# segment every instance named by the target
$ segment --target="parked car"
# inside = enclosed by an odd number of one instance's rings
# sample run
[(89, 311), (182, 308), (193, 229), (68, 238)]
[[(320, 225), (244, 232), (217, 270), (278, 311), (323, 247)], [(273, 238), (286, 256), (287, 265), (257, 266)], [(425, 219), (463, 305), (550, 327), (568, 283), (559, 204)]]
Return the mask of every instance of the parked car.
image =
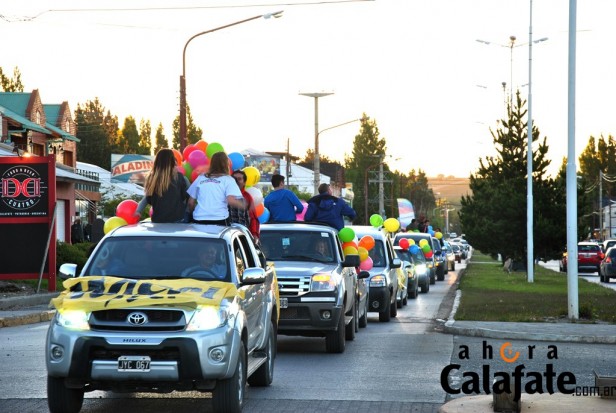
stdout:
[(370, 275), (366, 272), (357, 274), (356, 268), (360, 265), (359, 255), (349, 255), (345, 257), (337, 230), (325, 225), (293, 222), (283, 223), (262, 224), (260, 231), (260, 243), (268, 261), (272, 261), (276, 269), (280, 290), (281, 310), (278, 333), (283, 335), (318, 336), (325, 338), (326, 351), (330, 353), (341, 353), (345, 351), (345, 340), (353, 340), (358, 328), (367, 326), (368, 289), (365, 279)]
[(379, 313), (379, 321), (384, 322), (389, 322), (391, 318), (397, 316), (397, 300), (399, 296), (399, 269), (402, 265), (401, 261), (395, 254), (390, 238), (384, 230), (378, 229), (371, 226), (348, 226), (353, 229), (358, 240), (367, 235), (369, 235), (374, 239), (375, 243), (374, 247), (369, 250), (369, 255), (373, 262), (373, 267), (369, 270), (370, 276), (368, 279), (369, 291), (369, 311)]
[(436, 280), (444, 280), (444, 269), (442, 266), (442, 261), (437, 261), (436, 255), (434, 252), (437, 248), (440, 252), (440, 243), (436, 238), (432, 237), (428, 233), (412, 232), (402, 232), (396, 234), (393, 241), (394, 246), (399, 244), (400, 239), (404, 238), (411, 239), (418, 245), (423, 238), (430, 243), (430, 246), (433, 253), (431, 258), (426, 258), (430, 275), (430, 284), (434, 284)]
[(608, 248), (600, 264), (599, 276), (601, 282), (610, 282), (610, 278), (616, 278), (616, 246)]
[[(407, 293), (409, 298), (414, 299), (417, 297), (419, 290), (419, 277), (416, 271), (415, 267), (415, 263), (409, 250), (407, 249), (402, 249), (399, 245), (394, 248), (397, 256), (401, 259), (402, 263), (402, 269), (406, 272), (407, 276)], [(429, 280), (428, 283), (429, 286)]]
[(46, 342), (47, 394), (50, 412), (78, 412), (82, 407), (84, 392), (98, 390), (125, 392), (198, 391), (211, 392), (213, 408), (218, 412), (241, 411), (244, 400), (246, 382), (254, 386), (269, 386), (272, 382), (276, 348), (279, 302), (275, 268), (267, 263), (245, 228), (240, 226), (225, 227), (209, 225), (140, 223), (114, 229), (100, 241), (78, 277), (76, 264), (63, 263), (58, 271), (67, 289), (51, 302), (57, 310), (49, 326)]
[(447, 269), (453, 271), (455, 271), (455, 267), (456, 259), (453, 249), (451, 245), (448, 241), (444, 241), (443, 244), (442, 249), (444, 252), (446, 260)]

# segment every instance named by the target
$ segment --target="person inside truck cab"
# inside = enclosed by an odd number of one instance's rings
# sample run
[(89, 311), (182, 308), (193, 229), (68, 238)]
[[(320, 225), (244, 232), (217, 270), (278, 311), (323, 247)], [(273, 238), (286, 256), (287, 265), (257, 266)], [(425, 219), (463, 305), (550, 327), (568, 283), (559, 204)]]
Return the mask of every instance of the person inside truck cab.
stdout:
[(183, 271), (181, 275), (182, 277), (202, 279), (216, 279), (221, 280), (226, 278), (227, 274), (227, 269), (226, 265), (222, 264), (220, 260), (220, 249), (216, 244), (208, 243), (197, 252), (198, 260), (198, 265), (191, 266)]
[(318, 239), (315, 243), (314, 250), (315, 256), (322, 260), (332, 260), (332, 254), (331, 254), (329, 242), (327, 238)]

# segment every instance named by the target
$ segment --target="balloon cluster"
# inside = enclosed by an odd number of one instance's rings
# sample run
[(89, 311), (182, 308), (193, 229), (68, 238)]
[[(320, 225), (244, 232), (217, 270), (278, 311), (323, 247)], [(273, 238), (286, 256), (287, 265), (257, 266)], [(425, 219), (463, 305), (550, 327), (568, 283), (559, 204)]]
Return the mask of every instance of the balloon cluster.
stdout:
[[(415, 243), (416, 242), (412, 239), (403, 238), (399, 240), (399, 246), (404, 250), (408, 250), (413, 254), (418, 254), (420, 247)], [(429, 244), (428, 243), (428, 248), (430, 248)], [(421, 240), (423, 241), (428, 242), (425, 240)], [(432, 254), (432, 252), (429, 253)], [(423, 246), (422, 249), (423, 251)]]
[[(195, 143), (187, 145), (182, 152), (176, 149), (172, 149), (176, 162), (177, 170), (185, 176), (191, 184), (200, 174), (208, 173), (210, 160), (215, 153), (224, 152), (224, 148), (220, 143), (214, 142), (208, 144), (206, 141), (201, 140)], [(267, 222), (270, 217), (270, 211), (264, 206), (262, 191), (255, 185), (260, 181), (261, 177), (259, 170), (252, 166), (245, 167), (245, 158), (240, 152), (232, 152), (227, 155), (230, 162), (229, 174), (236, 170), (242, 170), (246, 175), (245, 189), (253, 198), (256, 215), (261, 223)], [(120, 226), (138, 223), (139, 217), (134, 216), (138, 203), (133, 200), (124, 200), (116, 207), (116, 216), (109, 218), (104, 225), (104, 234)], [(150, 207), (150, 217), (153, 211)]]
[(134, 216), (138, 206), (137, 202), (131, 199), (127, 199), (129, 200), (124, 200), (119, 203), (116, 208), (116, 215), (108, 219), (105, 223), (103, 229), (105, 235), (112, 230), (118, 227), (130, 224), (136, 224), (139, 220), (139, 216)]
[(359, 269), (362, 270), (369, 271), (373, 266), (373, 262), (369, 255), (369, 251), (375, 246), (375, 241), (373, 237), (369, 235), (365, 235), (358, 241), (356, 235), (352, 228), (346, 227), (340, 230), (338, 234), (343, 246), (343, 251), (345, 255), (359, 255), (360, 261)]
[(385, 220), (378, 214), (372, 214), (369, 219), (370, 223), (373, 227), (378, 229), (382, 226), (385, 230), (391, 233), (397, 232), (400, 228), (400, 222), (395, 218), (389, 218)]

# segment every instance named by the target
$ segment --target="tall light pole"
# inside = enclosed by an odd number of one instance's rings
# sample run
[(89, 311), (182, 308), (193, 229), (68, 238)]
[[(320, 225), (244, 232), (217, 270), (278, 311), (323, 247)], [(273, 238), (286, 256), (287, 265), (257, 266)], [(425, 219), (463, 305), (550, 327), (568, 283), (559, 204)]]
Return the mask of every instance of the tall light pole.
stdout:
[(180, 128), (179, 132), (180, 144), (180, 151), (183, 151), (187, 144), (187, 126), (186, 113), (187, 109), (186, 96), (185, 67), (186, 67), (186, 52), (188, 44), (195, 38), (203, 35), (241, 24), (247, 22), (261, 18), (267, 19), (272, 17), (277, 18), (281, 17), (283, 11), (279, 11), (272, 13), (268, 13), (255, 16), (205, 31), (196, 34), (189, 38), (183, 49), (182, 60), (182, 74), (180, 77)]
[(318, 110), (318, 98), (328, 96), (333, 94), (333, 92), (300, 92), (299, 95), (306, 96), (314, 98), (314, 157), (313, 161), (314, 179), (314, 195), (318, 194), (318, 187), (320, 184), (320, 167), (319, 144)]

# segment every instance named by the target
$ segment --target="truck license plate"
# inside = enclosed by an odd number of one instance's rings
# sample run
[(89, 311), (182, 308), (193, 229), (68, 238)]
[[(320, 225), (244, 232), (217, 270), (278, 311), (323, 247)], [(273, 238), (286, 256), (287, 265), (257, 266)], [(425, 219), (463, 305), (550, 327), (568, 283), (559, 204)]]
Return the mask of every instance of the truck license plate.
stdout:
[(280, 307), (281, 309), (285, 309), (288, 308), (288, 298), (280, 298)]
[(118, 359), (118, 371), (120, 372), (124, 371), (139, 372), (149, 372), (151, 359), (149, 356), (120, 356)]

